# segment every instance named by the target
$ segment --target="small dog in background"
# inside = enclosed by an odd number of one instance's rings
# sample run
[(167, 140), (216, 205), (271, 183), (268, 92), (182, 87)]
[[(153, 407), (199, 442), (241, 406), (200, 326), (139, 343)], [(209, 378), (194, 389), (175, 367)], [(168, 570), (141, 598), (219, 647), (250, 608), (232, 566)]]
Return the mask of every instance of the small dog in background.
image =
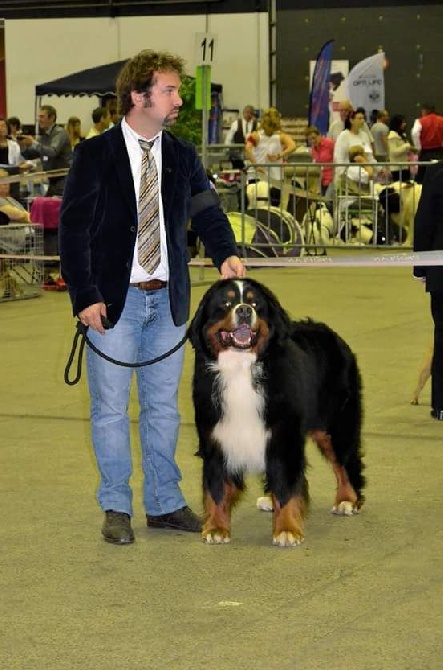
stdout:
[(199, 438), (199, 454), (203, 460), (203, 487), (204, 521), (202, 537), (205, 542), (220, 544), (231, 540), (231, 512), (245, 487), (244, 477), (248, 472), (265, 473), (265, 490), (272, 500), (273, 518), (272, 543), (279, 546), (296, 546), (304, 540), (303, 520), (308, 506), (308, 485), (306, 474), (305, 440), (309, 436), (314, 440), (335, 474), (337, 486), (333, 508), (335, 514), (350, 516), (358, 512), (364, 501), (363, 489), (365, 484), (361, 447), (361, 379), (355, 356), (345, 342), (326, 325), (309, 320), (292, 322), (273, 293), (262, 284), (250, 278), (219, 280), (205, 293), (187, 332), (195, 351), (193, 386), (195, 421)]

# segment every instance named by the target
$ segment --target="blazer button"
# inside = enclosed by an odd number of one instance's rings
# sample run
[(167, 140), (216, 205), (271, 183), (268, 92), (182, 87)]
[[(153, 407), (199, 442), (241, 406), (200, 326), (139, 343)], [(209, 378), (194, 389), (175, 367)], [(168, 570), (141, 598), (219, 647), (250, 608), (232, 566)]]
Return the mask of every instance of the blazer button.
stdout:
[(136, 229), (135, 226), (131, 226), (130, 229), (131, 232), (135, 232)]

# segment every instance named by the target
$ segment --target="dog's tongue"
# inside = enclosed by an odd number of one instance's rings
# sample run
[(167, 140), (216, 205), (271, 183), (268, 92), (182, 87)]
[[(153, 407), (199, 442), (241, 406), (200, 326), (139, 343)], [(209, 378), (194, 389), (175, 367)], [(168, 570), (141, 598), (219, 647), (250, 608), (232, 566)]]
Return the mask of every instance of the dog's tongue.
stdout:
[(251, 330), (249, 326), (245, 325), (240, 325), (233, 333), (235, 340), (241, 343), (245, 343), (249, 342), (251, 335)]

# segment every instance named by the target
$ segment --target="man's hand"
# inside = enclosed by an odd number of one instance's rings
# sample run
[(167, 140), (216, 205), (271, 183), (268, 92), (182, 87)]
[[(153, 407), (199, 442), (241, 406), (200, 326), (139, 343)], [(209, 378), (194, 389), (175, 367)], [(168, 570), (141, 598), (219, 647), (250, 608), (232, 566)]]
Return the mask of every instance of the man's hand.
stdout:
[(80, 312), (78, 313), (78, 317), (83, 325), (87, 326), (103, 334), (105, 333), (105, 329), (103, 326), (101, 318), (107, 316), (105, 303), (101, 302), (100, 303), (96, 303), (89, 306)]
[(19, 144), (21, 148), (29, 148), (33, 143), (34, 139), (32, 136), (28, 135), (21, 135), (18, 140)]
[(238, 256), (231, 256), (226, 259), (221, 266), (220, 272), (222, 279), (227, 279), (236, 277), (241, 278), (246, 275), (246, 268)]

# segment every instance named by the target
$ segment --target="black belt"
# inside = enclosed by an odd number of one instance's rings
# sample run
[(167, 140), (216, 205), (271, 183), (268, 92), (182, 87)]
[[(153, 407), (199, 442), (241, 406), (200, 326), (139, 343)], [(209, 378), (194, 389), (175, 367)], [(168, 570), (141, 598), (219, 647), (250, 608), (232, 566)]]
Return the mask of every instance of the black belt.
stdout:
[(163, 289), (167, 286), (167, 281), (156, 279), (151, 279), (153, 280), (134, 283), (130, 284), (131, 287), (135, 287), (141, 290), (146, 291), (151, 291)]

